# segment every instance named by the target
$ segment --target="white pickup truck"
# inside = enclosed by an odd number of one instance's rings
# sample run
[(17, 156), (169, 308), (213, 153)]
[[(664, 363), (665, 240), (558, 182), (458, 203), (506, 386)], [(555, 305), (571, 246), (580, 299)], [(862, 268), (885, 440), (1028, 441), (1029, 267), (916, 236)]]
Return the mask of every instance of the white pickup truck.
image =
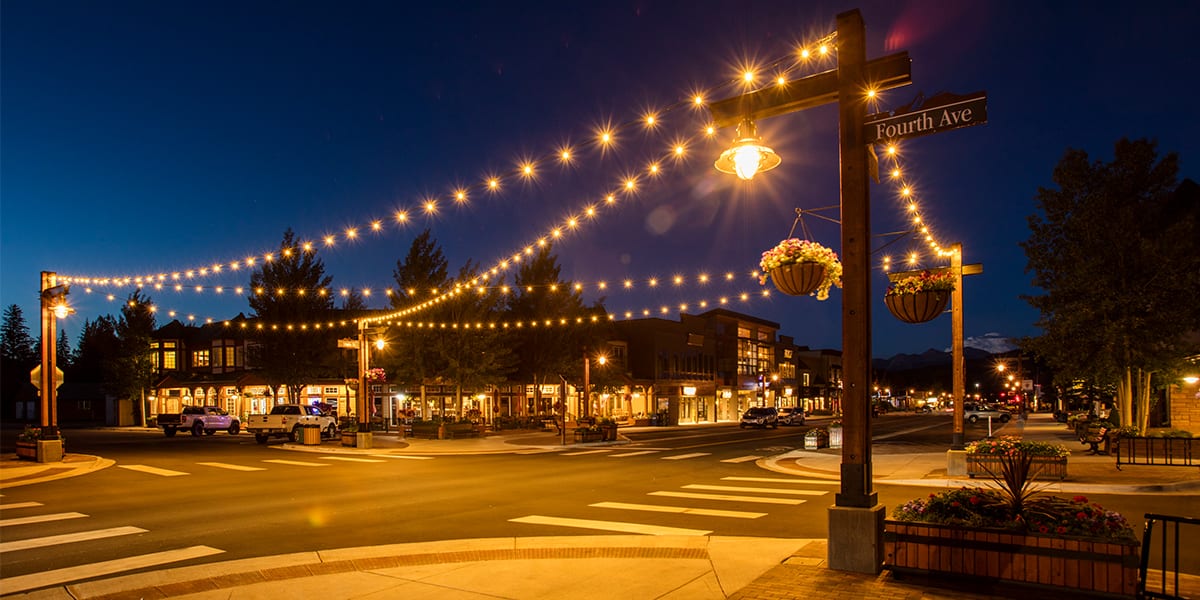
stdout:
[(250, 415), (245, 426), (246, 430), (254, 435), (258, 444), (266, 444), (270, 437), (287, 436), (288, 440), (294, 442), (301, 438), (301, 425), (314, 424), (320, 426), (322, 438), (331, 438), (337, 436), (337, 424), (335, 418), (324, 413), (316, 406), (297, 404), (281, 404), (273, 407), (268, 414)]
[(180, 430), (190, 431), (193, 436), (199, 436), (203, 434), (211, 435), (220, 430), (228, 431), (229, 435), (238, 435), (240, 428), (240, 423), (238, 419), (220, 408), (211, 406), (183, 406), (181, 413), (169, 413), (157, 415), (156, 425), (161, 427), (167, 437), (172, 437)]

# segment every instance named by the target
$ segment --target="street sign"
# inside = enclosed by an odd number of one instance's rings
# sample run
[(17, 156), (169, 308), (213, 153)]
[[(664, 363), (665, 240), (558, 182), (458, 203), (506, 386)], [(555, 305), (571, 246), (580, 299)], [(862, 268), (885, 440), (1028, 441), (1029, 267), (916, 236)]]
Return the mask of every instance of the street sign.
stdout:
[[(31, 382), (36, 388), (41, 389), (41, 384), (42, 368), (40, 364), (32, 369), (30, 373), (31, 377)], [(60, 368), (56, 367), (55, 370), (56, 371), (55, 378), (56, 384), (55, 389), (59, 389), (64, 382), (64, 373)]]
[(359, 344), (357, 339), (353, 338), (340, 338), (338, 340), (337, 347), (340, 349), (358, 349)]
[(987, 122), (986, 103), (986, 91), (982, 91), (966, 95), (940, 94), (924, 102), (919, 109), (906, 108), (890, 113), (882, 113), (866, 117), (864, 124), (864, 134), (866, 143), (871, 144), (879, 142), (909, 138), (932, 134), (959, 128), (983, 124)]

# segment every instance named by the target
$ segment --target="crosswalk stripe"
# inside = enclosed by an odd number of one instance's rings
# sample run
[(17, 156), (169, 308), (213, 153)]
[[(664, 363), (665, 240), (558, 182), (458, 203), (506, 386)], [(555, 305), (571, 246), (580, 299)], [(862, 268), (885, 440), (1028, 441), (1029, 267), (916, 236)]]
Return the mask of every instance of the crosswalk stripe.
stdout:
[(62, 544), (82, 541), (86, 541), (146, 532), (148, 530), (130, 526), (112, 528), (58, 535), (14, 541), (0, 543), (0, 553)]
[(576, 456), (592, 454), (605, 453), (612, 452), (608, 449), (599, 449), (597, 450), (592, 450), (573, 452), (560, 454), (560, 456)]
[(755, 455), (750, 455), (734, 458), (721, 460), (720, 462), (727, 463), (739, 463), (757, 460), (763, 457)]
[(712, 453), (695, 452), (697, 453), (692, 453), (679, 455), (667, 456), (661, 458), (664, 460), (681, 460), (710, 455)]
[(747, 502), (754, 503), (797, 505), (807, 502), (804, 500), (795, 499), (789, 498), (780, 498), (745, 496), (716, 494), (708, 494), (684, 492), (664, 491), (651, 492), (647, 495), (695, 499)]
[(154, 467), (143, 465), (117, 465), (121, 468), (139, 472), (167, 477), (182, 476), (189, 475), (189, 473)]
[(732, 476), (720, 478), (723, 480), (734, 481), (777, 483), (811, 484), (834, 485), (839, 485), (841, 481), (834, 479), (808, 479), (786, 478), (741, 477)]
[(34, 507), (43, 506), (43, 504), (38, 502), (23, 502), (19, 503), (5, 504), (0, 504), (0, 510), (7, 509), (14, 509)]
[(149, 567), (223, 553), (225, 551), (205, 546), (194, 546), (182, 549), (166, 551), (41, 572), (15, 577), (5, 577), (4, 586), (6, 595), (78, 580), (102, 576), (137, 569)]
[(62, 520), (87, 517), (88, 515), (76, 512), (69, 512), (65, 513), (59, 513), (33, 516), (0, 520), (0, 527), (32, 524)]
[(752, 519), (766, 516), (766, 513), (712, 509), (705, 509), (699, 508), (640, 504), (613, 502), (601, 502), (588, 505), (593, 507), (668, 513), (707, 516)]
[(349, 462), (370, 463), (382, 463), (387, 461), (377, 459), (352, 457), (332, 456), (322, 456), (321, 459), (328, 460), (333, 460)]
[(689, 484), (682, 486), (685, 489), (694, 489), (714, 491), (737, 492), (746, 492), (776, 494), (798, 495), (807, 496), (818, 496), (827, 495), (829, 491), (794, 489), (766, 488), (735, 486), (727, 486), (700, 484)]
[(372, 456), (380, 458), (397, 459), (420, 460), (431, 460), (435, 457), (427, 456), (399, 455), (391, 455), (373, 454)]
[(264, 462), (278, 464), (298, 466), (315, 467), (331, 466), (328, 463), (316, 463), (278, 459), (266, 459), (262, 461)]
[(616, 454), (610, 455), (610, 457), (628, 457), (649, 454), (653, 454), (659, 452), (655, 450), (642, 450), (644, 451), (639, 451)]
[(552, 525), (577, 528), (654, 535), (678, 535), (701, 536), (710, 535), (711, 531), (623, 522), (605, 521), (531, 515), (508, 520), (512, 522), (545, 525)]
[(199, 462), (198, 465), (206, 466), (230, 470), (241, 471), (261, 471), (266, 469), (259, 467), (232, 464), (216, 462)]

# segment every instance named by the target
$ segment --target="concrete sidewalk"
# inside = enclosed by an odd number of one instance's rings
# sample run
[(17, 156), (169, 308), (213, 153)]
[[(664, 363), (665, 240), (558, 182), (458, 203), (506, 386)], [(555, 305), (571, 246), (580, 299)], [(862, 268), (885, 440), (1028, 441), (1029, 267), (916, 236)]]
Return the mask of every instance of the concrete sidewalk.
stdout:
[[(873, 575), (836, 571), (825, 567), (826, 544), (824, 539), (598, 535), (515, 538), (468, 539), (328, 550), (204, 564), (51, 587), (27, 593), (38, 580), (17, 577), (0, 579), (0, 592), (8, 597), (44, 600), (112, 600), (140, 598), (241, 599), (387, 599), (399, 597), (440, 598), (631, 598), (708, 599), (855, 598), (885, 600), (1021, 598), (1025, 600), (1063, 598), (1063, 591), (1043, 591), (997, 583), (907, 578), (900, 580), (888, 571)], [(1113, 456), (1088, 456), (1069, 430), (1046, 415), (1033, 415), (1026, 421), (1015, 420), (996, 433), (1064, 444), (1072, 450), (1067, 481), (1052, 484), (1047, 492), (1158, 493), (1196, 493), (1200, 488), (1200, 469), (1172, 467), (1137, 467), (1118, 472)], [(518, 433), (456, 440), (403, 439), (396, 435), (376, 434), (373, 449), (342, 448), (336, 441), (314, 446), (271, 444), (285, 451), (339, 453), (390, 453), (411, 455), (556, 452), (564, 448), (555, 433)], [(975, 484), (974, 479), (946, 477), (946, 452), (907, 452), (902, 446), (873, 454), (875, 485), (889, 484), (952, 487)], [(89, 473), (113, 464), (103, 458), (71, 455), (62, 464), (36, 465), (8, 460), (0, 462), (0, 488)], [(795, 451), (759, 460), (760, 468), (807, 477), (838, 478), (840, 450)], [(586, 444), (598, 446), (626, 444), (627, 440)], [(1188, 577), (1186, 590), (1197, 580)]]

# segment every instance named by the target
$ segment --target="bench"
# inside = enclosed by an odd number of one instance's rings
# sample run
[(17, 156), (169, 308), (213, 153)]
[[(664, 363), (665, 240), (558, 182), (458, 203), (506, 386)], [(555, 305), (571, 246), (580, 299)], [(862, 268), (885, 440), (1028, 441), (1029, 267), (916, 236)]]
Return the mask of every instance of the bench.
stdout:
[[(1082, 444), (1090, 446), (1089, 454), (1096, 455), (1109, 455), (1111, 440), (1108, 434), (1108, 428), (1103, 426), (1095, 425), (1087, 427), (1080, 432), (1079, 439)], [(1100, 443), (1105, 445), (1102, 451), (1099, 447)]]
[[(445, 434), (447, 439), (451, 439), (465, 437), (478, 437), (480, 433), (477, 427), (472, 423), (451, 423), (445, 425)], [(439, 431), (439, 423), (424, 422), (422, 423), (414, 423), (411, 427), (411, 435), (414, 437), (426, 437), (429, 439), (437, 439)]]
[(1116, 465), (1119, 471), (1122, 465), (1142, 465), (1200, 467), (1200, 462), (1194, 454), (1196, 438), (1148, 437), (1137, 436), (1129, 437), (1122, 436), (1115, 441)]

